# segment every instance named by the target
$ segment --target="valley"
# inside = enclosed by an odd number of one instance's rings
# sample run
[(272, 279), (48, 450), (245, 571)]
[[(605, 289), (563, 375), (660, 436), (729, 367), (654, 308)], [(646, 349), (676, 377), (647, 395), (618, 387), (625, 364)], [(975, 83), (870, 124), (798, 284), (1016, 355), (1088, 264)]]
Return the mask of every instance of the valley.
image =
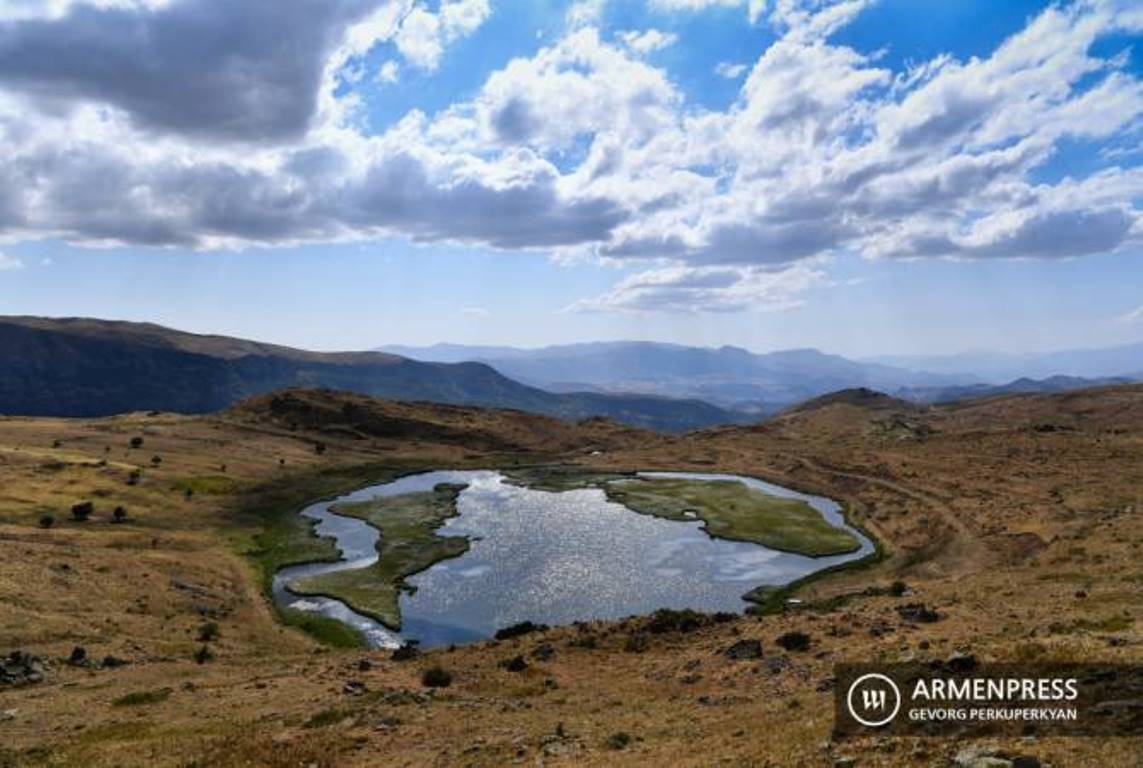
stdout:
[[(843, 393), (751, 427), (724, 427), (680, 436), (649, 433), (599, 420), (576, 424), (516, 412), (378, 401), (355, 395), (300, 390), (261, 397), (216, 416), (130, 415), (98, 419), (0, 418), (0, 539), (21, 557), (0, 561), (1, 647), (42, 658), (44, 682), (0, 687), (1, 764), (187, 764), (187, 756), (209, 765), (369, 765), (380, 752), (408, 764), (499, 765), (517, 760), (574, 765), (706, 764), (710, 749), (740, 764), (813, 765), (850, 758), (882, 765), (945, 764), (967, 745), (925, 740), (829, 739), (832, 664), (847, 659), (943, 658), (958, 652), (989, 660), (1072, 658), (1127, 660), (1138, 654), (1140, 574), (1129, 567), (1140, 544), (1138, 466), (1143, 450), (1143, 389), (1123, 386), (1056, 395), (1015, 396), (934, 408)], [(797, 582), (756, 617), (672, 612), (578, 624), (426, 651), (404, 660), (361, 648), (359, 634), (321, 616), (275, 608), (268, 598), (270, 576), (283, 565), (338, 557), (328, 540), (298, 536), (310, 527), (296, 512), (308, 503), (425, 470), (502, 468), (505, 475), (549, 464), (589, 467), (598, 480), (648, 468), (749, 475), (839, 500), (852, 520), (879, 543), (879, 561)], [(1044, 739), (979, 745), (1057, 765), (1128, 765), (1139, 739)], [(760, 640), (762, 658), (741, 660), (727, 653), (742, 640)], [(809, 637), (810, 652), (783, 649), (778, 639), (795, 631)], [(68, 509), (89, 499), (95, 511), (86, 521), (72, 520)], [(434, 666), (449, 674), (446, 688), (423, 684)], [(564, 471), (543, 481), (573, 487), (581, 480)], [(914, 604), (933, 610), (936, 621), (916, 623)], [(116, 506), (126, 507), (126, 522), (110, 522)]]

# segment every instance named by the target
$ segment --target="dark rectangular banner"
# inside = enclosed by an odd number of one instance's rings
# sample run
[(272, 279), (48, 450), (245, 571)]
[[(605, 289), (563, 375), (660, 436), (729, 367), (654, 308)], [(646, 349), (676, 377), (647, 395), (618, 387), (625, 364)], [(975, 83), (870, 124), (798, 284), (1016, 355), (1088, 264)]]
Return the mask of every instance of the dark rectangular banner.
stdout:
[(1143, 736), (1143, 666), (1068, 663), (992, 664), (978, 663), (969, 656), (936, 663), (838, 665), (836, 669), (835, 708), (835, 734), (838, 738), (859, 735), (970, 737), (995, 735), (1120, 736)]

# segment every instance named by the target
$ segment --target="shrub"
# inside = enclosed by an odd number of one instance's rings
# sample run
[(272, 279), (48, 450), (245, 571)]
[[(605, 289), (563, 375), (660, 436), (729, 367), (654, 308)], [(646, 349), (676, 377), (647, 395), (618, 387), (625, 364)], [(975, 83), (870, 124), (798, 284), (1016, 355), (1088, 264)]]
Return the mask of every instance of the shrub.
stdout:
[(74, 519), (79, 522), (87, 521), (94, 512), (94, 507), (93, 503), (89, 501), (74, 504), (71, 508), (71, 514)]
[(607, 747), (614, 750), (621, 750), (626, 748), (631, 742), (631, 736), (626, 732), (621, 731), (611, 734), (605, 741)]
[(127, 482), (128, 486), (133, 486), (137, 485), (140, 479), (141, 475), (140, 471), (136, 469), (137, 470), (132, 470), (128, 477)]
[(136, 436), (131, 438), (129, 444), (132, 449), (137, 449), (142, 447), (144, 443), (144, 438), (140, 436)]
[(796, 631), (792, 631), (784, 634), (777, 638), (776, 643), (787, 651), (804, 651), (808, 649), (810, 645), (810, 636), (804, 632)]
[(438, 665), (425, 669), (422, 674), (422, 684), (427, 687), (446, 687), (450, 685), (453, 678), (452, 673), (446, 670)]
[(663, 608), (655, 611), (647, 625), (647, 630), (652, 633), (659, 634), (676, 631), (681, 632), (688, 632), (700, 628), (704, 622), (704, 616), (690, 609), (676, 610)]
[(136, 692), (127, 694), (112, 701), (112, 706), (116, 707), (146, 705), (159, 703), (166, 700), (170, 696), (171, 692), (170, 688), (157, 689), (159, 690)]
[(539, 631), (544, 631), (548, 629), (547, 625), (535, 623), (530, 620), (499, 629), (495, 634), (495, 639), (500, 640), (504, 640), (525, 635)]
[(198, 629), (197, 639), (201, 642), (205, 643), (217, 639), (220, 634), (219, 625), (215, 622), (211, 621), (202, 624)]
[(320, 441), (314, 444), (315, 454), (321, 455), (325, 453), (326, 449), (326, 444)]
[(647, 635), (643, 633), (634, 633), (628, 637), (625, 643), (624, 650), (631, 653), (641, 653), (647, 650), (649, 644), (649, 640)]
[(39, 519), (39, 527), (46, 529), (51, 528), (54, 524), (54, 516), (48, 514), (44, 514)]
[(907, 586), (905, 582), (900, 580), (895, 580), (890, 586), (888, 591), (891, 596), (898, 597), (903, 596), (907, 590)]
[(162, 464), (163, 460), (161, 456), (157, 455), (153, 455), (151, 459), (151, 464), (157, 467)]
[(213, 660), (214, 656), (208, 645), (204, 644), (195, 652), (194, 657), (195, 662), (201, 665)]
[(193, 488), (187, 487), (184, 493), (184, 497), (188, 500), (192, 498), (194, 494)]
[(126, 521), (128, 516), (126, 508), (122, 506), (117, 506), (113, 512), (113, 518), (112, 522), (117, 523), (122, 523)]

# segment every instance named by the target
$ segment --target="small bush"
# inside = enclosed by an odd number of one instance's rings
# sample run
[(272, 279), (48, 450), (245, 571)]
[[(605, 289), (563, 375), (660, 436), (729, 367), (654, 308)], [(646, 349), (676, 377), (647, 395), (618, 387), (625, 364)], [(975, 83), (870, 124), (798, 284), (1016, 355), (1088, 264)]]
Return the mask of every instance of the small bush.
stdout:
[(49, 514), (44, 514), (39, 519), (39, 527), (46, 529), (51, 528), (54, 524), (55, 520), (53, 516)]
[(896, 597), (900, 597), (904, 595), (908, 588), (906, 582), (899, 580), (895, 580), (890, 586), (888, 591), (891, 596)]
[(113, 512), (113, 518), (112, 522), (117, 523), (122, 523), (126, 521), (128, 517), (128, 514), (126, 508), (122, 506), (117, 506)]
[(390, 658), (394, 661), (406, 661), (411, 660), (417, 657), (419, 653), (417, 646), (413, 643), (406, 643), (393, 650)]
[(690, 609), (676, 610), (663, 608), (655, 611), (646, 627), (649, 632), (656, 634), (661, 634), (669, 632), (689, 632), (699, 628), (704, 624), (705, 617), (701, 614)]
[(627, 732), (622, 731), (611, 734), (606, 740), (605, 743), (608, 748), (615, 750), (621, 750), (626, 748), (632, 740), (630, 735)]
[(71, 508), (71, 514), (74, 520), (81, 522), (87, 521), (94, 512), (94, 506), (92, 502), (87, 501), (75, 504)]
[(112, 706), (120, 707), (125, 706), (134, 706), (160, 703), (168, 699), (172, 691), (169, 687), (156, 690), (136, 692), (127, 694), (112, 701)]
[(539, 631), (544, 631), (549, 628), (547, 625), (535, 623), (531, 621), (525, 621), (520, 623), (512, 625), (502, 628), (495, 633), (495, 640), (504, 640), (522, 636)]
[(649, 640), (647, 635), (643, 633), (634, 633), (628, 637), (625, 643), (624, 650), (631, 653), (643, 653), (649, 646)]
[(204, 643), (217, 639), (220, 635), (219, 625), (215, 622), (211, 621), (202, 624), (198, 629), (197, 640)]
[(810, 636), (803, 632), (797, 631), (793, 631), (784, 634), (777, 638), (776, 643), (787, 651), (803, 651), (808, 650), (810, 643)]
[(453, 674), (438, 665), (425, 669), (422, 674), (421, 680), (423, 685), (427, 687), (446, 687), (452, 684)]
[(523, 672), (529, 667), (522, 655), (517, 655), (511, 658), (503, 660), (499, 662), (499, 666), (509, 671), (516, 672)]
[(157, 455), (153, 455), (151, 459), (151, 464), (156, 467), (160, 466), (163, 460), (161, 456)]
[(144, 438), (140, 436), (135, 436), (130, 439), (129, 444), (132, 449), (138, 449), (142, 447), (144, 443)]
[(128, 477), (127, 482), (128, 486), (133, 486), (137, 485), (140, 479), (141, 475), (139, 470), (132, 470)]
[(194, 653), (194, 658), (195, 662), (201, 665), (213, 660), (214, 654), (206, 644), (204, 644)]
[(314, 444), (315, 454), (321, 455), (325, 453), (326, 449), (326, 444), (320, 441)]

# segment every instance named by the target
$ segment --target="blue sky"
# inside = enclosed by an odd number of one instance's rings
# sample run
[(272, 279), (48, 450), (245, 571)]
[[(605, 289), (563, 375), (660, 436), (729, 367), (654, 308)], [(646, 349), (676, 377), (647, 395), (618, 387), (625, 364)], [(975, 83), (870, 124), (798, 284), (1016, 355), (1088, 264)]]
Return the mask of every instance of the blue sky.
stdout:
[[(239, 6), (215, 0), (78, 1), (0, 9), (0, 313), (119, 317), (327, 350), (442, 341), (528, 345), (629, 337), (768, 350), (807, 345), (851, 355), (989, 349), (1018, 352), (1143, 341), (1142, 13), (1130, 3), (991, 2), (651, 0), (637, 2), (345, 1), (283, 13), (261, 0)], [(218, 59), (256, 63), (266, 82), (210, 69)], [(288, 40), (292, 56), (282, 62), (270, 40)], [(111, 62), (94, 74), (82, 59)], [(178, 44), (138, 47), (167, 35)]]

